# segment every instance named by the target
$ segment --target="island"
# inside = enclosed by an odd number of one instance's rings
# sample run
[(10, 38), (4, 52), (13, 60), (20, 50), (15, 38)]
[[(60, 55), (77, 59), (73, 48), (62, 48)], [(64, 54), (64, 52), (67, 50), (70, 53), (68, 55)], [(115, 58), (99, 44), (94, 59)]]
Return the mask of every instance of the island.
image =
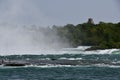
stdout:
[(120, 49), (120, 22), (116, 23), (108, 22), (110, 23), (103, 22), (101, 21), (97, 24), (96, 25), (91, 17), (90, 19), (89, 17), (88, 22), (80, 24), (75, 25), (71, 24), (68, 24), (64, 26), (57, 26), (55, 25), (51, 28), (54, 30), (56, 30), (57, 34), (60, 38), (61, 39), (67, 42), (69, 42), (70, 46), (72, 47), (76, 47), (81, 45), (84, 46), (93, 46), (90, 48), (85, 50), (90, 50), (105, 49), (111, 49), (113, 48)]

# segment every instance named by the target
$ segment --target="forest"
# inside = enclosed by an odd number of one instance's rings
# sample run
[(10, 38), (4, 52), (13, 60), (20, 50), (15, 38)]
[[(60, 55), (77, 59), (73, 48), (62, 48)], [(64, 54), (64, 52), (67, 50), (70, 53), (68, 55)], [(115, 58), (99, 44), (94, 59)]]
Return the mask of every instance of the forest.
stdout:
[(120, 22), (118, 23), (111, 23), (99, 22), (98, 24), (94, 24), (94, 23), (88, 21), (88, 22), (80, 24), (75, 25), (71, 24), (68, 24), (64, 26), (58, 26), (54, 25), (52, 28), (53, 31), (54, 29), (57, 33), (57, 34), (60, 38), (61, 39), (67, 42), (69, 42), (69, 43), (72, 47), (76, 47), (81, 45), (84, 46), (94, 46), (87, 50), (102, 49), (107, 49), (116, 48), (120, 48)]

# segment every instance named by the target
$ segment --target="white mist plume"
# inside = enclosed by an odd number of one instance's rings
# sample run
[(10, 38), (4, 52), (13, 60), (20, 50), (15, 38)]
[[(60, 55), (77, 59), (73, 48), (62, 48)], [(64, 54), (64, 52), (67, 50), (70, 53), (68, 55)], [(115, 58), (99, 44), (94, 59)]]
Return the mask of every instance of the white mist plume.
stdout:
[(0, 54), (10, 54), (23, 53), (27, 54), (26, 53), (30, 54), (28, 53), (33, 53), (33, 54), (37, 52), (40, 53), (38, 52), (44, 51), (55, 50), (69, 46), (68, 45), (68, 44), (64, 42), (57, 36), (56, 32), (49, 28), (45, 28), (34, 26), (22, 26), (24, 27), (19, 26), (19, 27), (11, 25), (0, 25)]

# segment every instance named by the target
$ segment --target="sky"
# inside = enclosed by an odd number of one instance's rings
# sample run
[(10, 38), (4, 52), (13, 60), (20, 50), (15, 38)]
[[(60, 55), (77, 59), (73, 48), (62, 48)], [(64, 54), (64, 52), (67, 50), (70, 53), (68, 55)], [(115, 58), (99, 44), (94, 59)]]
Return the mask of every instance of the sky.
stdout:
[(48, 26), (56, 25), (60, 26), (68, 24), (72, 24), (76, 25), (77, 24), (86, 22), (88, 19), (89, 18), (93, 18), (95, 23), (97, 23), (100, 21), (118, 23), (116, 22), (120, 22), (120, 5), (119, 7), (120, 1), (118, 0), (0, 0), (0, 24), (6, 24), (6, 23), (10, 24), (25, 25), (31, 25)]

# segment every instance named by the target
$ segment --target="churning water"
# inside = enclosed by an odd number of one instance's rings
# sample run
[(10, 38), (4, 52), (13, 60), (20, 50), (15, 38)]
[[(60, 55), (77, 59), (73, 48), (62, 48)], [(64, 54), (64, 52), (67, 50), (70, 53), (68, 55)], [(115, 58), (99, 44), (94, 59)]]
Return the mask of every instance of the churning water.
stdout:
[(51, 53), (47, 52), (44, 55), (44, 52), (38, 53), (31, 53), (30, 55), (26, 54), (6, 55), (2, 55), (1, 54), (0, 59), (11, 60), (23, 60), (21, 61), (28, 60), (65, 60), (84, 60), (84, 63), (80, 65), (60, 65), (56, 64), (52, 65), (53, 64), (39, 65), (30, 65), (22, 67), (6, 67), (1, 65), (0, 70), (0, 80), (119, 80), (120, 78), (120, 50), (118, 49), (101, 50), (89, 51), (85, 51), (83, 50), (89, 47), (83, 47), (81, 46), (77, 48), (65, 48), (58, 51), (50, 52)]

